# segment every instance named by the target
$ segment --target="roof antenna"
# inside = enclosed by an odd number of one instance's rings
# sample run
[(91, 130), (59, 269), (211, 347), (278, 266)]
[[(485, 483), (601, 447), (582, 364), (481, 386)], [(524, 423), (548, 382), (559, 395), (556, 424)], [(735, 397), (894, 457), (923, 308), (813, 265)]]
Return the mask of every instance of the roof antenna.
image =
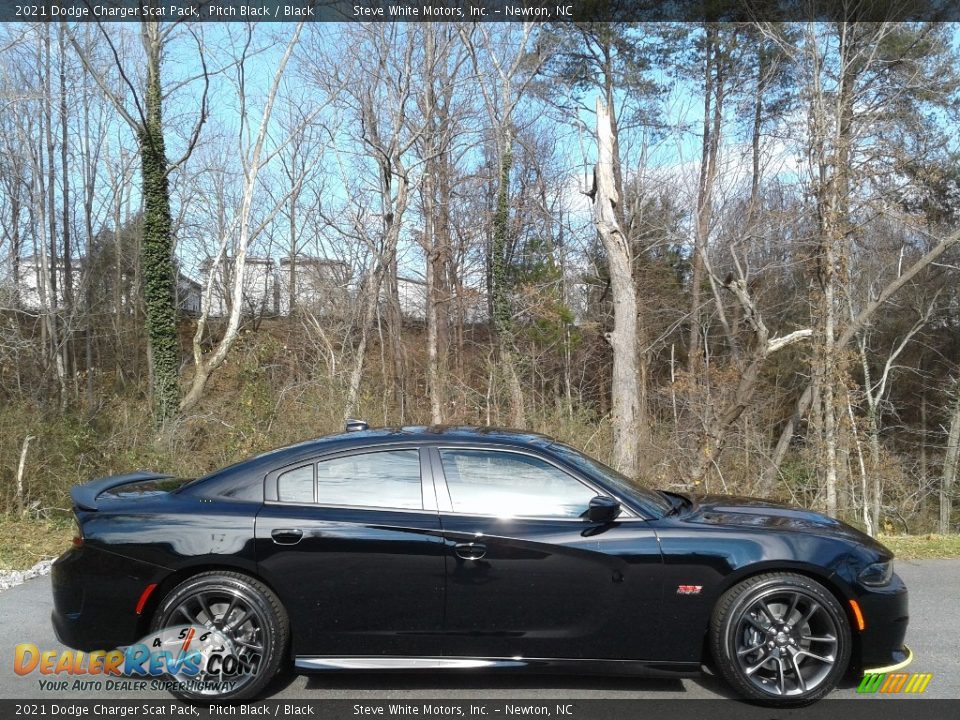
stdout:
[(345, 425), (345, 432), (358, 432), (367, 430), (369, 427), (367, 422), (363, 420), (351, 419), (347, 419)]

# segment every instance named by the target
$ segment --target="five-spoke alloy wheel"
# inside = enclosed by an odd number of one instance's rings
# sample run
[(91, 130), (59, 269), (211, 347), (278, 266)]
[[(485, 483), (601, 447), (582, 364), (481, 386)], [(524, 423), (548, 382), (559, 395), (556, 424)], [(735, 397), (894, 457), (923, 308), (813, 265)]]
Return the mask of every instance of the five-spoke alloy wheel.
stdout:
[(846, 671), (850, 656), (850, 635), (849, 624), (842, 608), (832, 593), (819, 583), (805, 576), (786, 573), (776, 573), (751, 577), (728, 590), (717, 603), (711, 623), (711, 643), (713, 655), (724, 678), (737, 690), (752, 699), (778, 704), (803, 704), (821, 698), (834, 688)]

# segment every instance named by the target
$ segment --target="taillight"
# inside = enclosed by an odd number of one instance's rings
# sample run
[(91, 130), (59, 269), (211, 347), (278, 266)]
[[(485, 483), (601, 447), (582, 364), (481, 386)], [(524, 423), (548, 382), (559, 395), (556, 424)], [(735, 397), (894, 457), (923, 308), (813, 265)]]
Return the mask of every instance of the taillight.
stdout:
[(71, 543), (75, 546), (83, 546), (84, 540), (82, 528), (78, 520), (74, 517), (74, 536)]

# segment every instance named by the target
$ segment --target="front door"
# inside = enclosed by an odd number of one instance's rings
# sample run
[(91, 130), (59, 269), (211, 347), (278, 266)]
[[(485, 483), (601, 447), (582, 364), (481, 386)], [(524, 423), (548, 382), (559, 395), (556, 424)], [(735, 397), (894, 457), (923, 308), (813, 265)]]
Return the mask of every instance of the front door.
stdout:
[(444, 606), (444, 551), (432, 486), (425, 506), (422, 491), (420, 452), (415, 447), (384, 450), (364, 450), (320, 458), (272, 473), (267, 479), (267, 501), (256, 520), (256, 550), (260, 571), (285, 602), (290, 618), (294, 656), (339, 657), (372, 655), (439, 656)]
[[(651, 530), (646, 548), (648, 585), (625, 581), (631, 572), (621, 556), (605, 553), (605, 541), (622, 523), (596, 524), (583, 517), (590, 500), (600, 492), (540, 455), (512, 450), (450, 447), (433, 449), (433, 471), (439, 478), (438, 502), (447, 552), (447, 585), (445, 655), (500, 658), (623, 658), (623, 624), (641, 622), (655, 626), (661, 596), (655, 567), (660, 560), (655, 536)], [(629, 595), (632, 616), (623, 617)]]

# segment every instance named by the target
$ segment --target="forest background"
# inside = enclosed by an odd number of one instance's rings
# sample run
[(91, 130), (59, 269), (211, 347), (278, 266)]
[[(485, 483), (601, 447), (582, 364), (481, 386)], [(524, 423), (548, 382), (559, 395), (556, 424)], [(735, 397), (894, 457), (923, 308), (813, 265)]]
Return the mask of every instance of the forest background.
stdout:
[[(599, 458), (641, 483), (667, 489), (763, 496), (824, 510), (875, 534), (930, 534), (938, 552), (954, 552), (960, 412), (960, 198), (957, 32), (949, 22), (847, 22), (837, 23), (353, 23), (347, 24), (7, 23), (0, 27), (0, 496), (6, 565), (25, 564), (61, 540), (71, 484), (142, 467), (193, 477), (271, 447), (340, 430), (349, 416), (375, 425), (448, 424), (503, 425), (549, 433)], [(251, 302), (250, 272), (268, 261), (287, 303)], [(181, 308), (182, 283), (198, 281), (199, 310)], [(323, 265), (323, 285), (306, 290), (303, 269)]]

